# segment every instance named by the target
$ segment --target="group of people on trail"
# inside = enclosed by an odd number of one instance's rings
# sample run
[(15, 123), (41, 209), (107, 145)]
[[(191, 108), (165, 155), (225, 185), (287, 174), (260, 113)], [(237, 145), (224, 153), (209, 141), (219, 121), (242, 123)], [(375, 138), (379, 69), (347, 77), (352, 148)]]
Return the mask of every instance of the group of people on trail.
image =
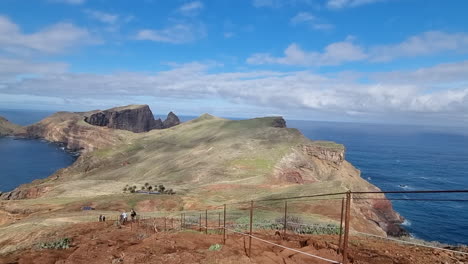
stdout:
[[(128, 220), (128, 216), (127, 212), (123, 212), (120, 214), (119, 221), (121, 224), (125, 224)], [(133, 222), (136, 218), (137, 214), (135, 210), (133, 208), (130, 213), (131, 221)]]
[(106, 221), (106, 217), (104, 215), (100, 215), (99, 218), (99, 222), (105, 222)]

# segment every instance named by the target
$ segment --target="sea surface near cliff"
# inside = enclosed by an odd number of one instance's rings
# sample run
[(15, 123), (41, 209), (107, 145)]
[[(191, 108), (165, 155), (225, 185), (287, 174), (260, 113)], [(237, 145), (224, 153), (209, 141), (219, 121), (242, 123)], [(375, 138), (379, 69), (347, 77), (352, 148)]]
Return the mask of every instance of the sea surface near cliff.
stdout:
[[(345, 145), (347, 149), (346, 157), (353, 165), (360, 169), (364, 178), (384, 190), (460, 189), (468, 189), (468, 128), (446, 128), (399, 125), (384, 125), (287, 120), (287, 126), (299, 129), (303, 134), (311, 139), (331, 140)], [(22, 183), (27, 183), (34, 179), (47, 177), (57, 169), (66, 167), (73, 162), (74, 158), (62, 150), (59, 145), (33, 140), (14, 140), (10, 138), (0, 138), (0, 191), (11, 189)], [(468, 244), (468, 202), (414, 201), (394, 200), (394, 208), (408, 220), (406, 227), (414, 236), (423, 239), (455, 244), (459, 243)], [(33, 123), (53, 113), (21, 110), (0, 110), (0, 115), (18, 124), (25, 125)], [(391, 198), (402, 199), (406, 198), (452, 200), (468, 200), (468, 195), (430, 195), (420, 194), (418, 195), (387, 195)], [(181, 116), (181, 121), (186, 121), (194, 117)]]
[[(309, 138), (336, 141), (346, 146), (346, 158), (361, 171), (362, 177), (383, 190), (395, 191), (402, 190), (435, 190), (468, 189), (468, 128), (425, 127), (421, 126), (343, 123), (328, 122), (294, 121), (287, 121), (288, 126), (300, 129), (303, 134)], [(438, 241), (453, 244), (468, 244), (468, 203), (464, 201), (411, 201), (396, 200), (392, 201), (396, 210), (407, 219), (405, 228), (415, 237), (431, 241)], [(397, 199), (407, 199), (468, 200), (468, 194), (390, 194), (386, 197)]]

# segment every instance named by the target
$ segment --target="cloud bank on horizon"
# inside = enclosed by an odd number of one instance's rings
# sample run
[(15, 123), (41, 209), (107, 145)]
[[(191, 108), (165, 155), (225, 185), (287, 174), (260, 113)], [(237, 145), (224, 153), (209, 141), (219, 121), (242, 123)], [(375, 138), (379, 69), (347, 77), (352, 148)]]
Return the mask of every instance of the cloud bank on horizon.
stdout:
[[(137, 4), (123, 1), (45, 0), (23, 3), (11, 0), (1, 2), (0, 25), (0, 108), (89, 110), (130, 103), (145, 103), (162, 112), (173, 110), (182, 114), (195, 115), (206, 112), (227, 116), (250, 117), (262, 115), (279, 114), (291, 119), (302, 119), (468, 125), (468, 23), (463, 16), (468, 4), (464, 1), (443, 2), (376, 0), (275, 0), (229, 1), (142, 1)], [(30, 9), (37, 10), (33, 16), (27, 15)]]

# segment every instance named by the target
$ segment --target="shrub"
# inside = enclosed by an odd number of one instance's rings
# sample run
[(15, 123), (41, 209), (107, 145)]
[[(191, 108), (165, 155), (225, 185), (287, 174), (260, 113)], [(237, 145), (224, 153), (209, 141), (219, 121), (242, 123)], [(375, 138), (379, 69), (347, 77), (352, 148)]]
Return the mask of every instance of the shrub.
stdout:
[(59, 240), (51, 242), (41, 243), (39, 244), (39, 248), (44, 249), (67, 249), (69, 248), (71, 243), (71, 239), (67, 238), (64, 238)]

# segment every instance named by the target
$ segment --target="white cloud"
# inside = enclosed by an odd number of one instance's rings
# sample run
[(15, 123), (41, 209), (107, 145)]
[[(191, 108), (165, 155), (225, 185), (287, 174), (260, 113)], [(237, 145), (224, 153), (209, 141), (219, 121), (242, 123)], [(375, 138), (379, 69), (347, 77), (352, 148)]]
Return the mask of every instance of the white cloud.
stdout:
[(202, 2), (198, 1), (195, 1), (184, 4), (178, 10), (181, 14), (188, 15), (195, 15), (204, 8), (204, 4)]
[(369, 52), (372, 58), (372, 61), (388, 61), (403, 57), (411, 57), (429, 55), (435, 54), (447, 51), (462, 52), (468, 52), (468, 33), (447, 33), (439, 31), (430, 31), (417, 35), (413, 36), (400, 43), (388, 45), (380, 45), (369, 48)]
[(355, 7), (363, 5), (375, 3), (385, 1), (383, 0), (327, 0), (327, 4), (326, 2), (327, 7), (334, 9), (338, 9), (350, 7)]
[[(429, 56), (447, 52), (468, 53), (468, 33), (448, 33), (437, 31), (431, 31), (412, 36), (398, 44), (382, 45), (377, 45), (366, 47), (358, 45), (353, 43), (353, 38), (347, 38), (345, 41), (332, 43), (326, 46), (322, 52), (314, 51), (306, 51), (302, 49), (296, 44), (290, 44), (284, 51), (284, 57), (276, 57), (266, 53), (258, 53), (254, 54), (247, 59), (247, 63), (252, 64), (278, 64), (304, 66), (315, 66), (338, 65), (349, 62), (366, 60), (372, 62), (386, 62), (402, 58), (422, 56)], [(302, 15), (295, 21), (310, 21), (312, 18), (306, 15)]]
[(12, 78), (16, 77), (19, 75), (26, 75), (30, 74), (35, 75), (50, 74), (54, 74), (65, 73), (68, 69), (68, 65), (64, 63), (56, 62), (58, 63), (44, 62), (38, 62), (23, 60), (19, 59), (5, 58), (0, 57), (0, 75), (3, 79), (7, 77)]
[(37, 52), (50, 54), (61, 53), (67, 50), (81, 45), (98, 43), (98, 40), (91, 36), (88, 30), (81, 28), (69, 23), (60, 23), (52, 25), (34, 33), (28, 34), (22, 33), (18, 25), (14, 24), (10, 19), (4, 16), (0, 16), (0, 50), (5, 52), (19, 54), (37, 53)]
[(309, 6), (314, 4), (314, 0), (252, 0), (252, 5), (257, 8), (265, 8), (263, 7), (270, 8), (279, 8), (285, 6), (295, 6), (299, 5), (304, 4)]
[[(111, 100), (139, 98), (171, 98), (176, 101), (180, 100), (197, 100), (213, 98), (228, 100), (234, 103), (284, 111), (317, 111), (342, 115), (365, 115), (379, 118), (390, 115), (394, 117), (410, 115), (417, 119), (422, 116), (431, 116), (442, 120), (447, 116), (459, 121), (466, 120), (468, 109), (468, 87), (466, 74), (468, 62), (460, 62), (411, 71), (394, 73), (391, 78), (398, 79), (396, 83), (383, 75), (374, 81), (364, 83), (340, 76), (322, 75), (307, 71), (286, 72), (264, 71), (211, 73), (208, 65), (197, 63), (178, 65), (173, 69), (152, 74), (137, 73), (91, 74), (80, 74), (66, 73), (18, 80), (14, 82), (0, 84), (0, 94), (19, 94), (42, 97), (53, 97), (66, 101), (88, 100), (101, 97)], [(414, 81), (414, 74), (422, 79), (426, 76), (437, 75), (441, 77), (428, 82)], [(456, 87), (436, 89), (459, 80), (466, 82)], [(359, 75), (367, 76), (366, 72)]]
[(157, 30), (146, 29), (140, 30), (137, 34), (136, 39), (141, 40), (148, 40), (156, 42), (161, 42), (177, 44), (187, 43), (192, 42), (198, 39), (205, 37), (206, 33), (204, 26), (202, 24), (198, 24), (178, 23), (179, 24), (172, 25), (166, 28)]
[(311, 14), (307, 12), (299, 12), (297, 15), (292, 18), (291, 19), (291, 23), (295, 25), (296, 24), (300, 24), (300, 23), (316, 21), (316, 17)]
[(48, 0), (51, 2), (64, 3), (64, 4), (79, 5), (83, 4), (87, 1), (85, 0)]
[(291, 18), (290, 22), (292, 25), (305, 24), (310, 25), (313, 29), (318, 30), (329, 30), (334, 28), (335, 27), (331, 24), (325, 23), (311, 14), (307, 12), (300, 12)]
[(288, 65), (311, 66), (315, 66), (338, 65), (347, 62), (357, 61), (365, 59), (366, 55), (360, 47), (352, 43), (351, 37), (347, 39), (346, 41), (333, 43), (325, 47), (324, 52), (310, 52), (304, 51), (301, 47), (294, 43), (290, 45), (285, 49), (283, 57), (274, 57), (269, 54), (255, 54), (247, 59), (247, 63), (252, 64), (281, 64)]
[(111, 24), (115, 24), (118, 20), (120, 15), (108, 13), (95, 10), (88, 9), (84, 11), (88, 16), (99, 21), (103, 23)]

